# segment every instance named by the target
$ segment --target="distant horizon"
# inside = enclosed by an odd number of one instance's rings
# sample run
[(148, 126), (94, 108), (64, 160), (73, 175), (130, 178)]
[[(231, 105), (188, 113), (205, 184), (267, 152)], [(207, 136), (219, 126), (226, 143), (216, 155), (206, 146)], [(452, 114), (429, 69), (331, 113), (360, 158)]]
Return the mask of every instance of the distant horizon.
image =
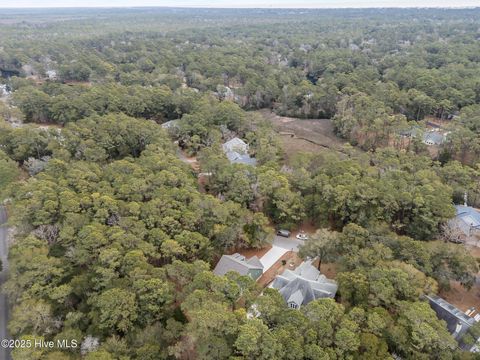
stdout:
[(397, 0), (296, 0), (246, 0), (233, 3), (227, 0), (182, 0), (178, 1), (170, 0), (141, 0), (137, 1), (131, 0), (83, 0), (79, 7), (79, 1), (75, 0), (18, 0), (13, 2), (5, 0), (0, 0), (0, 9), (58, 9), (81, 8), (191, 8), (234, 9), (378, 9), (426, 9), (430, 8), (435, 9), (463, 9), (476, 8), (480, 7), (480, 0), (405, 0), (401, 2)]

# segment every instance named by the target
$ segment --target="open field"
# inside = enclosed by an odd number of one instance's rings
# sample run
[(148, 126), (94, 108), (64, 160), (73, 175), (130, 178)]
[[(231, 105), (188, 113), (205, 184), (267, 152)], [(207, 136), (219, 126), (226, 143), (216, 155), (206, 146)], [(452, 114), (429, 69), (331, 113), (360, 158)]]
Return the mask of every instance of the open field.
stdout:
[(342, 147), (346, 142), (338, 137), (334, 134), (332, 122), (328, 119), (302, 119), (279, 116), (267, 109), (258, 111), (261, 115), (272, 123), (275, 130), (280, 136), (287, 159), (299, 152), (305, 152), (320, 153), (327, 150), (342, 151)]

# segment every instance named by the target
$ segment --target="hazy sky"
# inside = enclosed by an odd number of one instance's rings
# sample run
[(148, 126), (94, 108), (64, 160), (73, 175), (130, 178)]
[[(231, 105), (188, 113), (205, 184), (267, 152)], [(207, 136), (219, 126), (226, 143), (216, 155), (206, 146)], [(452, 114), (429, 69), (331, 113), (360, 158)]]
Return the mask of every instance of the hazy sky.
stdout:
[(261, 7), (279, 7), (286, 8), (299, 7), (316, 8), (375, 7), (465, 7), (480, 6), (480, 0), (239, 0), (235, 1), (229, 0), (0, 0), (0, 8), (39, 7), (121, 7), (144, 6), (189, 7), (226, 7), (230, 8)]

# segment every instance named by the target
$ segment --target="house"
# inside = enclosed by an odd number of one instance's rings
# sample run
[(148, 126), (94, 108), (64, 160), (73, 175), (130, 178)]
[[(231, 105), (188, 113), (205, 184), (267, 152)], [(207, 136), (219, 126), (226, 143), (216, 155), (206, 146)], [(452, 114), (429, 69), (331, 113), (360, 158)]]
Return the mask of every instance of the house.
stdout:
[(236, 163), (254, 166), (256, 166), (256, 159), (249, 156), (251, 155), (247, 154), (241, 154), (234, 152), (227, 152), (225, 154), (230, 162), (231, 163)]
[(476, 239), (480, 239), (480, 212), (474, 208), (466, 205), (456, 205), (456, 217), (448, 223), (452, 225), (459, 229), (462, 234), (463, 234), (466, 241), (475, 241)]
[(421, 130), (421, 128), (417, 126), (413, 126), (409, 128), (401, 131), (399, 133), (400, 136), (406, 138), (413, 138), (417, 136)]
[(235, 137), (222, 145), (223, 150), (225, 153), (230, 152), (236, 152), (240, 154), (244, 154), (248, 153), (249, 147), (250, 146), (241, 139), (237, 137)]
[(221, 145), (223, 150), (230, 163), (237, 163), (254, 166), (256, 165), (256, 159), (251, 157), (248, 153), (249, 149), (249, 145), (241, 139), (236, 137)]
[(443, 299), (435, 295), (430, 295), (426, 296), (432, 309), (436, 312), (438, 318), (445, 321), (449, 332), (452, 336), (459, 344), (462, 349), (473, 351), (474, 347), (463, 344), (461, 340), (463, 335), (476, 323), (476, 318), (471, 317)]
[(475, 323), (475, 319), (467, 315), (462, 311), (457, 308), (453, 305), (449, 303), (441, 297), (434, 295), (426, 296), (432, 309), (436, 312), (438, 318), (445, 321), (447, 325), (448, 330), (456, 340), (459, 340), (466, 331)]
[(180, 119), (174, 119), (176, 120), (171, 120), (161, 124), (161, 127), (164, 129), (174, 129), (178, 128)]
[(448, 133), (441, 132), (439, 128), (423, 132), (421, 128), (417, 126), (412, 126), (411, 128), (403, 130), (398, 133), (401, 137), (406, 138), (410, 138), (412, 139), (418, 137), (423, 133), (422, 139), (423, 143), (430, 146), (433, 145), (440, 145), (444, 143), (447, 137)]
[(52, 81), (54, 81), (58, 79), (57, 72), (54, 70), (47, 70), (45, 73), (48, 79)]
[(335, 296), (338, 286), (336, 282), (325, 277), (316, 267), (312, 265), (312, 261), (305, 261), (294, 270), (285, 270), (282, 274), (277, 276), (270, 287), (277, 289), (285, 300), (289, 308), (296, 309), (314, 300), (321, 298), (332, 298)]
[(236, 253), (232, 255), (223, 255), (213, 271), (217, 276), (222, 276), (231, 271), (235, 271), (241, 275), (249, 275), (252, 279), (257, 280), (263, 273), (264, 267), (256, 255), (247, 260), (245, 257), (240, 254)]
[(444, 134), (438, 131), (432, 130), (434, 131), (428, 131), (424, 133), (423, 138), (423, 142), (427, 145), (440, 145), (444, 143), (446, 139), (446, 134)]

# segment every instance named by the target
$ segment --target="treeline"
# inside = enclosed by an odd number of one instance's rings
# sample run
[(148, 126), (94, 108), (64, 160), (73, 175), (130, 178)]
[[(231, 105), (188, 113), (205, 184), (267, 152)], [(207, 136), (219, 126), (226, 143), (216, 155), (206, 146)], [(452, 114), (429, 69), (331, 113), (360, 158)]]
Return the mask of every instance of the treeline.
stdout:
[[(196, 17), (188, 17), (188, 10), (171, 13), (167, 10), (145, 15), (145, 25), (135, 24), (130, 14), (112, 13), (103, 25), (95, 24), (88, 12), (83, 20), (90, 30), (96, 26), (109, 28), (108, 35), (96, 36), (78, 34), (77, 23), (73, 24), (69, 34), (60, 36), (54, 41), (46, 30), (33, 25), (24, 29), (4, 25), (5, 44), (0, 51), (0, 68), (11, 69), (32, 80), (30, 84), (15, 78), (7, 81), (15, 91), (12, 102), (23, 111), (26, 121), (64, 123), (77, 120), (93, 114), (121, 111), (130, 116), (151, 118), (162, 121), (178, 118), (187, 113), (195, 95), (184, 88), (233, 101), (246, 110), (270, 108), (278, 114), (303, 118), (333, 118), (339, 135), (368, 150), (387, 145), (404, 146), (398, 134), (430, 115), (442, 119), (452, 119), (461, 112), (462, 121), (452, 122), (448, 144), (442, 147), (438, 158), (443, 162), (452, 158), (474, 166), (479, 153), (478, 133), (463, 123), (478, 113), (475, 106), (480, 102), (480, 50), (476, 32), (477, 8), (468, 13), (460, 11), (414, 14), (389, 9), (386, 13), (370, 10), (348, 13), (313, 13), (297, 16), (280, 12), (251, 13), (252, 19), (239, 19), (229, 14), (221, 21), (214, 17), (215, 11), (204, 13), (205, 23), (214, 18), (217, 26), (207, 27)], [(126, 32), (112, 20), (118, 17), (133, 30)], [(412, 145), (415, 151), (427, 153), (420, 140)], [(389, 16), (389, 25), (383, 23), (382, 16)], [(49, 79), (45, 85), (34, 85), (44, 79)], [(166, 22), (154, 25), (156, 18)], [(63, 28), (58, 24), (50, 24), (58, 30)], [(197, 27), (194, 32), (188, 25)]]
[[(346, 139), (353, 145), (357, 145), (366, 150), (374, 150), (378, 148), (392, 146), (398, 149), (405, 149), (422, 155), (429, 154), (427, 146), (424, 142), (423, 135), (427, 131), (425, 122), (408, 121), (407, 117), (401, 114), (395, 114), (378, 99), (363, 93), (344, 96), (337, 104), (336, 114), (333, 118), (333, 123), (337, 134)], [(441, 144), (436, 144), (439, 149), (435, 158), (445, 164), (451, 160), (458, 160), (475, 168), (480, 152), (480, 106), (476, 103), (462, 108), (458, 115), (450, 119), (444, 127), (445, 139)]]
[[(403, 114), (414, 121), (430, 114), (445, 118), (463, 107), (480, 102), (478, 42), (475, 25), (477, 9), (473, 9), (470, 14), (452, 11), (452, 17), (446, 14), (415, 16), (415, 23), (404, 13), (390, 9), (385, 14), (366, 10), (359, 17), (336, 13), (330, 17), (326, 14), (316, 17), (312, 14), (302, 14), (302, 21), (291, 14), (274, 13), (274, 17), (261, 20), (259, 13), (239, 25), (236, 18), (225, 18), (213, 28), (199, 26), (195, 32), (182, 28), (190, 22), (198, 27), (197, 18), (188, 20), (187, 14), (175, 14), (165, 26), (173, 22), (182, 23), (179, 31), (166, 33), (139, 26), (129, 26), (136, 30), (125, 33), (120, 26), (107, 35), (78, 39), (75, 30), (53, 42), (41, 28), (30, 36), (39, 40), (16, 38), (18, 34), (9, 27), (5, 27), (6, 36), (5, 45), (0, 53), (1, 67), (17, 69), (25, 76), (49, 77), (48, 72), (54, 71), (59, 81), (90, 81), (94, 82), (117, 81), (124, 85), (156, 86), (165, 85), (174, 90), (185, 85), (202, 91), (223, 92), (225, 87), (229, 88), (234, 99), (246, 109), (273, 107), (279, 114), (303, 117), (332, 117), (336, 111), (336, 104), (343, 96), (363, 92), (381, 102), (393, 112)], [(150, 20), (169, 16), (160, 12), (146, 18)], [(390, 21), (388, 26), (377, 16), (387, 16)], [(282, 23), (274, 23), (277, 18), (283, 19)], [(128, 24), (128, 15), (121, 18)], [(26, 45), (20, 49), (18, 41)], [(207, 20), (214, 15), (206, 13)]]
[[(5, 287), (13, 307), (9, 330), (13, 338), (79, 341), (80, 349), (15, 349), (14, 360), (27, 359), (254, 359), (391, 359), (394, 353), (405, 359), (474, 359), (476, 355), (462, 352), (422, 296), (448, 288), (453, 280), (468, 289), (474, 285), (478, 264), (462, 246), (435, 241), (442, 224), (455, 215), (453, 203), (462, 203), (466, 192), (470, 204), (480, 204), (479, 169), (463, 165), (477, 163), (479, 128), (479, 77), (478, 10), (461, 11), (361, 10), (291, 13), (275, 10), (194, 10), (134, 10), (130, 12), (78, 10), (83, 19), (54, 21), (47, 14), (48, 22), (1, 24), (0, 68), (16, 70), (22, 76), (7, 78), (12, 107), (0, 106), (0, 116), (11, 121), (21, 118), (31, 124), (0, 127), (0, 182), (2, 198), (7, 198), (16, 235), (10, 251), (10, 278)], [(335, 263), (338, 292), (336, 300), (316, 300), (298, 310), (288, 309), (278, 291), (260, 288), (249, 278), (233, 273), (218, 278), (210, 270), (220, 255), (237, 249), (262, 247), (270, 243), (274, 227), (294, 228), (307, 219), (321, 228), (300, 251), (301, 256)], [(285, 163), (279, 140), (267, 121), (249, 110), (267, 107), (282, 115), (301, 117), (331, 117), (338, 134), (369, 153), (345, 146), (340, 153), (298, 154)], [(452, 133), (436, 161), (432, 161), (421, 141), (414, 141), (402, 152), (391, 147), (393, 137), (429, 115), (449, 117), (460, 110), (459, 117), (452, 120)], [(221, 144), (237, 135), (248, 143), (257, 167), (229, 163), (222, 150)], [(180, 160), (179, 148), (189, 155), (197, 155), (202, 175)], [(461, 340), (470, 344), (479, 336), (476, 326)], [(159, 125), (173, 119), (166, 131)]]
[(191, 111), (195, 103), (202, 96), (190, 90), (180, 90), (173, 92), (167, 86), (151, 87), (133, 86), (129, 87), (114, 83), (93, 85), (92, 87), (79, 85), (72, 86), (54, 83), (48, 83), (39, 88), (32, 85), (27, 81), (20, 79), (13, 79), (13, 86), (15, 90), (12, 101), (22, 112), (26, 122), (63, 124), (76, 121), (94, 114), (102, 115), (121, 112), (133, 117), (142, 117), (162, 122), (180, 117), (184, 113)]
[[(82, 353), (86, 359), (162, 359), (192, 357), (200, 359), (225, 359), (233, 357), (252, 359), (389, 358), (393, 352), (410, 359), (428, 359), (434, 356), (469, 359), (468, 355), (455, 350), (455, 342), (421, 296), (448, 286), (451, 280), (461, 281), (465, 287), (472, 286), (477, 265), (464, 249), (453, 245), (422, 242), (396, 235), (380, 224), (366, 221), (367, 213), (354, 201), (365, 192), (345, 194), (344, 200), (352, 199), (352, 210), (366, 217), (345, 220), (342, 232), (323, 231), (314, 236), (312, 246), (302, 256), (324, 255), (323, 260), (335, 258), (338, 268), (339, 302), (330, 299), (314, 301), (297, 311), (287, 308), (278, 292), (268, 289), (260, 296), (261, 289), (249, 278), (230, 273), (225, 277), (214, 276), (208, 263), (229, 248), (261, 246), (270, 239), (268, 219), (260, 210), (277, 222), (293, 222), (313, 203), (315, 216), (341, 221), (335, 215), (337, 207), (332, 205), (332, 213), (325, 212), (323, 196), (334, 188), (324, 182), (334, 175), (337, 188), (349, 189), (342, 176), (358, 184), (385, 171), (385, 186), (398, 174), (397, 181), (411, 172), (426, 173), (410, 184), (415, 194), (420, 216), (426, 219), (432, 195), (426, 192), (421, 200), (422, 180), (429, 177), (434, 186), (441, 186), (437, 206), (448, 198), (448, 189), (435, 182), (435, 175), (420, 164), (413, 170), (408, 158), (397, 158), (391, 154), (381, 155), (369, 169), (358, 160), (321, 159), (311, 156), (298, 160), (296, 171), (285, 173), (268, 164), (256, 168), (225, 164), (215, 171), (217, 150), (207, 146), (200, 153), (212, 173), (209, 191), (223, 194), (223, 199), (199, 192), (190, 168), (177, 159), (171, 140), (158, 124), (121, 115), (108, 115), (87, 118), (50, 132), (29, 127), (12, 130), (3, 140), (15, 138), (16, 133), (34, 132), (47, 136), (49, 157), (43, 169), (11, 190), (13, 223), (17, 224), (16, 241), (10, 251), (10, 278), (5, 288), (14, 307), (9, 327), (12, 336), (22, 339), (36, 338), (77, 340), (82, 348), (68, 350), (50, 349), (16, 349), (13, 358), (78, 359)], [(433, 222), (450, 214), (431, 214)], [(256, 181), (257, 193), (251, 191), (250, 180)], [(355, 220), (368, 226), (370, 230), (354, 224)], [(370, 205), (381, 201), (365, 199)], [(328, 249), (322, 248), (327, 237)], [(420, 337), (427, 330), (430, 337)], [(407, 214), (417, 210), (403, 209)]]

